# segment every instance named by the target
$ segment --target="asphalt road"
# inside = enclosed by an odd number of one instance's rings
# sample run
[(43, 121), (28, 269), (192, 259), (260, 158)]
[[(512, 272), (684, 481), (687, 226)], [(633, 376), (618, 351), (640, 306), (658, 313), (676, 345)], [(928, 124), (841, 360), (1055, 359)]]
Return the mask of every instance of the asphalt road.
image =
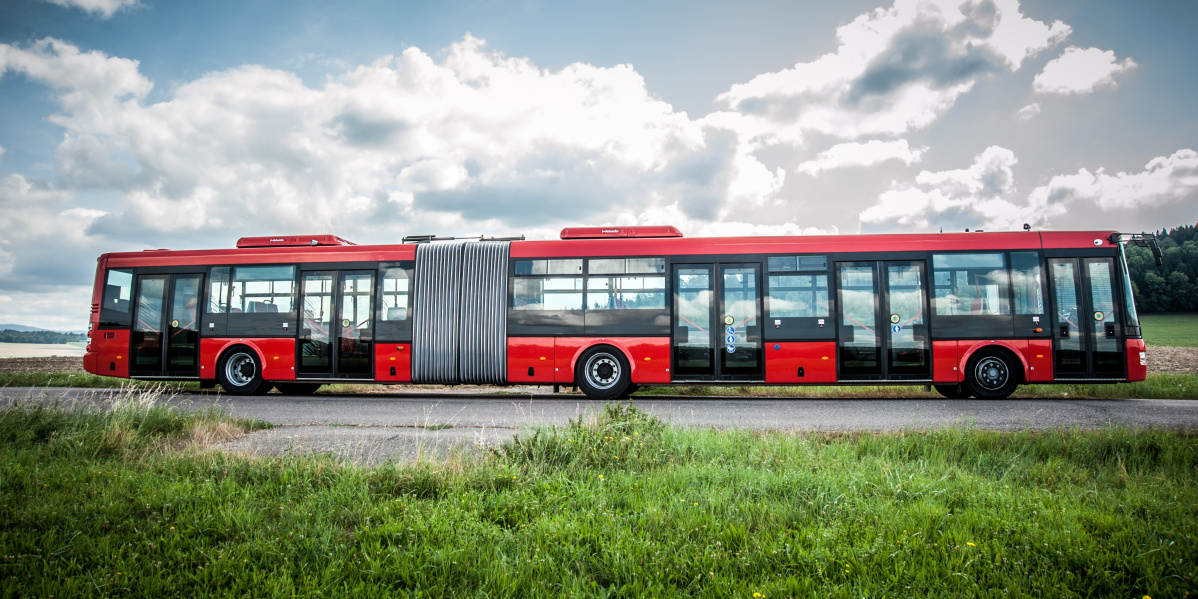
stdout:
[[(540, 425), (566, 425), (570, 419), (586, 418), (603, 411), (604, 403), (577, 396), (516, 394), (463, 396), (450, 394), (394, 395), (389, 394), (237, 397), (211, 393), (189, 393), (163, 399), (187, 411), (216, 407), (235, 417), (256, 419), (276, 424), (276, 428), (238, 439), (228, 449), (258, 454), (327, 453), (367, 463), (396, 459), (439, 458), (466, 447), (470, 451), (504, 443), (514, 435)], [(986, 430), (1037, 430), (1055, 428), (1097, 429), (1111, 426), (1198, 429), (1198, 401), (1141, 399), (1129, 400), (1038, 400), (1034, 399), (982, 400), (663, 398), (646, 396), (632, 399), (632, 404), (670, 423), (684, 426), (773, 430), (857, 431), (919, 430), (963, 426)], [(109, 390), (0, 388), (3, 400), (56, 401), (66, 404), (104, 405), (116, 394)]]

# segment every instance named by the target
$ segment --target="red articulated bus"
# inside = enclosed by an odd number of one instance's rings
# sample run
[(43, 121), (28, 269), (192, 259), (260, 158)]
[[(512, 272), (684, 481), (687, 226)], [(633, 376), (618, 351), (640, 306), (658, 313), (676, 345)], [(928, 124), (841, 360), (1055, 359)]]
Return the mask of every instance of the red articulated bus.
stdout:
[(1003, 398), (1022, 383), (1142, 381), (1146, 376), (1145, 352), (1122, 249), (1127, 242), (1156, 248), (1154, 237), (1113, 232), (1006, 232), (839, 236), (686, 238), (673, 227), (564, 228), (560, 240), (407, 238), (394, 245), (357, 245), (331, 235), (242, 238), (235, 249), (114, 253), (98, 258), (85, 367), (92, 374), (154, 380), (191, 380), (235, 394), (308, 393), (333, 382), (575, 385), (595, 400), (625, 397), (643, 385), (724, 383), (777, 385), (878, 383), (930, 385), (949, 398)]

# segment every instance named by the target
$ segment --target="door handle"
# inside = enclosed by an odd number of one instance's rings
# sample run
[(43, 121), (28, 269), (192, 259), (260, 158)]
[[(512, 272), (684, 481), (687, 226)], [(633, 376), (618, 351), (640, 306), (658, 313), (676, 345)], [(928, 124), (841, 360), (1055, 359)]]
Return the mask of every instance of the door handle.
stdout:
[(1068, 325), (1061, 325), (1060, 330), (1060, 338), (1069, 338), (1070, 334)]

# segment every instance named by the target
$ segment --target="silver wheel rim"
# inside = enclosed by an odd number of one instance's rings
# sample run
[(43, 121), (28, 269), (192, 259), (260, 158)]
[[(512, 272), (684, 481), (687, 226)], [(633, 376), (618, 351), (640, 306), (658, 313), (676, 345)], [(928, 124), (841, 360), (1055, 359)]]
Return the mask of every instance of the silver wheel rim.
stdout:
[(613, 387), (619, 380), (621, 374), (619, 361), (609, 353), (599, 353), (590, 357), (585, 365), (585, 373), (588, 383), (597, 389), (607, 389)]
[(225, 372), (226, 380), (231, 384), (237, 387), (243, 387), (249, 385), (254, 379), (256, 375), (256, 364), (253, 358), (249, 355), (245, 353), (237, 353), (232, 356), (226, 361)]
[(979, 384), (984, 388), (988, 390), (998, 390), (1007, 384), (1010, 375), (1006, 362), (996, 357), (987, 357), (980, 360), (975, 368), (975, 376)]

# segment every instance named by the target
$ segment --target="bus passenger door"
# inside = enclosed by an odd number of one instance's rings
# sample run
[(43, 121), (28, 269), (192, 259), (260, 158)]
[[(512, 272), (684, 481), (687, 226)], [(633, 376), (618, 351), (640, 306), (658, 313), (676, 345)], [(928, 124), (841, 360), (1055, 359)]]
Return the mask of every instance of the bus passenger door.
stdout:
[(186, 274), (164, 275), (144, 275), (137, 277), (136, 310), (131, 336), (130, 361), (130, 375), (144, 377), (198, 377), (199, 330), (197, 312), (202, 274)]
[(673, 379), (677, 381), (764, 380), (764, 370), (760, 317), (762, 304), (760, 263), (728, 263), (724, 264), (697, 264), (675, 265), (673, 270), (674, 292)]
[(1121, 322), (1116, 312), (1116, 296), (1113, 258), (1050, 258), (1048, 262), (1052, 277), (1054, 364), (1055, 379), (1103, 378), (1121, 378), (1125, 376), (1123, 337)]
[(717, 314), (720, 319), (719, 329), (722, 333), (722, 351), (715, 352), (720, 356), (720, 380), (762, 380), (764, 376), (760, 312), (762, 303), (761, 284), (761, 264), (739, 264), (723, 264), (717, 265), (720, 276), (718, 283), (720, 288)]
[(131, 335), (130, 362), (130, 376), (161, 376), (163, 368), (163, 338), (167, 284), (169, 280), (169, 275), (143, 275), (137, 277), (136, 305)]
[(931, 362), (931, 346), (927, 321), (927, 288), (926, 267), (923, 261), (888, 261), (883, 263), (886, 275), (886, 291), (882, 303), (887, 307), (884, 313), (887, 317), (885, 337), (887, 380), (928, 380), (932, 379)]
[(840, 380), (931, 380), (931, 350), (927, 322), (927, 303), (926, 264), (922, 261), (861, 261), (836, 263), (838, 326), (838, 363)]
[(199, 332), (198, 304), (202, 275), (198, 274), (172, 275), (169, 318), (167, 326), (165, 374), (179, 376), (198, 376)]
[(301, 277), (300, 323), (297, 347), (297, 378), (319, 379), (342, 378), (373, 378), (373, 307), (374, 271), (304, 271)]

